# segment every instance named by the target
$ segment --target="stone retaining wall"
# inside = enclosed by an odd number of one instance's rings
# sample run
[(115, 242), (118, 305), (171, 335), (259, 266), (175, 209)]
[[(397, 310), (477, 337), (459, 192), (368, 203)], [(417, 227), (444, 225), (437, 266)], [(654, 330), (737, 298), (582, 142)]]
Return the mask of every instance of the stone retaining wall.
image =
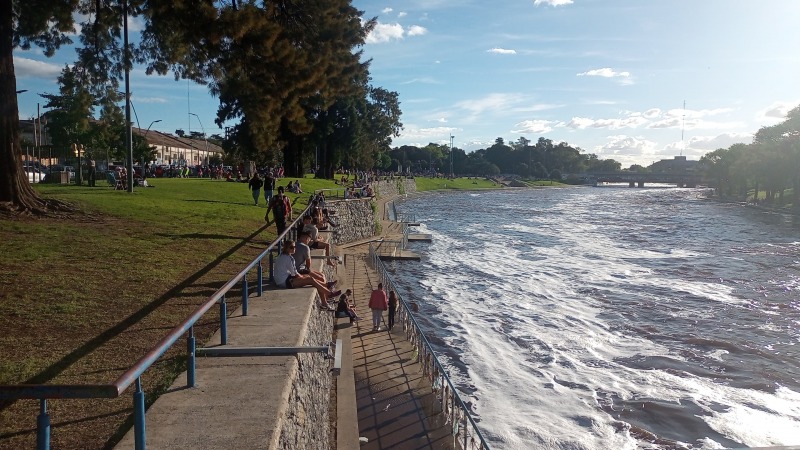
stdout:
[(397, 178), (387, 180), (383, 180), (371, 183), (372, 186), (375, 190), (378, 196), (385, 197), (407, 194), (411, 194), (416, 192), (416, 186), (414, 178)]
[(375, 231), (376, 221), (372, 205), (374, 202), (370, 199), (349, 199), (351, 200), (329, 201), (330, 205), (336, 209), (336, 214), (334, 220), (339, 226), (334, 229), (332, 240), (334, 245), (338, 245), (368, 238), (375, 235)]
[[(300, 353), (295, 361), (296, 367), (288, 399), (288, 408), (283, 419), (277, 448), (282, 449), (330, 450), (329, 416), (332, 360), (319, 353)], [(314, 308), (309, 318), (307, 331), (302, 346), (317, 346), (329, 344), (334, 323), (333, 313)]]

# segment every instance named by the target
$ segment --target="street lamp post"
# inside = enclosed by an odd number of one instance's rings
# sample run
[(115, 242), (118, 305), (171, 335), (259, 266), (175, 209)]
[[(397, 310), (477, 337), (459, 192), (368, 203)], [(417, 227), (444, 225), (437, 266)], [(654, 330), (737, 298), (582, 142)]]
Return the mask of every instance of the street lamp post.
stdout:
[(82, 185), (82, 160), (81, 160), (84, 149), (83, 145), (74, 143), (72, 145), (73, 152), (77, 159), (76, 185)]
[[(147, 128), (145, 133), (144, 136), (145, 143), (148, 147), (148, 155), (149, 153), (149, 143), (147, 140), (147, 136), (150, 130), (150, 129), (154, 123), (158, 123), (162, 121), (161, 119), (156, 119), (158, 120), (153, 120)], [(162, 161), (163, 163), (163, 158), (160, 158)], [(144, 170), (144, 166), (143, 164), (143, 169), (141, 170)]]
[(124, 48), (124, 68), (125, 100), (126, 143), (127, 151), (127, 169), (128, 173), (127, 180), (127, 192), (133, 193), (133, 180), (134, 176), (133, 169), (133, 142), (132, 133), (131, 110), (130, 73), (131, 56), (129, 44), (128, 25), (128, 0), (123, 0), (123, 14)]
[[(208, 143), (206, 135), (204, 129), (204, 127), (200, 118), (196, 113), (189, 113), (192, 115), (196, 117), (201, 126), (201, 128), (205, 142), (206, 159), (207, 157), (208, 159)], [(199, 150), (198, 152), (198, 159), (202, 159), (200, 158), (199, 157)]]
[(148, 126), (144, 135), (145, 139), (147, 135), (149, 133), (150, 129), (154, 123), (158, 123), (162, 121), (163, 120), (159, 119), (151, 122), (149, 126)]
[(453, 146), (454, 136), (450, 134), (450, 174), (452, 179), (454, 177), (453, 168)]

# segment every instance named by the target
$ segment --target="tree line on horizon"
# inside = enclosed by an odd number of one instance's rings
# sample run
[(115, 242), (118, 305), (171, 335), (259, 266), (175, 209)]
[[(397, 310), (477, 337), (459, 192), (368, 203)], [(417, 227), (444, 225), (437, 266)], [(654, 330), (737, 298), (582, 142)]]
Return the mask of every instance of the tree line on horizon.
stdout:
[(764, 202), (771, 205), (783, 206), (791, 203), (793, 208), (800, 209), (800, 105), (788, 112), (784, 121), (776, 125), (762, 127), (755, 134), (751, 144), (738, 143), (726, 148), (720, 148), (706, 154), (699, 160), (705, 174), (719, 197), (748, 201)]
[(387, 169), (407, 168), (417, 173), (431, 171), (448, 174), (490, 176), (501, 174), (514, 174), (524, 178), (549, 179), (561, 179), (562, 174), (593, 172), (615, 172), (621, 170), (621, 163), (611, 159), (600, 159), (596, 154), (586, 154), (578, 147), (574, 147), (565, 142), (555, 143), (549, 139), (541, 137), (535, 143), (523, 137), (508, 143), (502, 137), (498, 137), (492, 146), (468, 153), (457, 147), (450, 149), (449, 145), (430, 143), (426, 147), (402, 146), (392, 149), (389, 153), (391, 164)]
[[(393, 149), (388, 153), (392, 159), (389, 169), (406, 168), (419, 173), (429, 171), (446, 174), (489, 176), (501, 174), (512, 174), (531, 179), (563, 179), (562, 175), (570, 174), (626, 171), (631, 172), (658, 172), (670, 170), (671, 166), (656, 162), (647, 167), (635, 164), (623, 170), (621, 164), (613, 159), (600, 159), (594, 154), (586, 154), (578, 147), (573, 147), (565, 142), (556, 143), (541, 136), (535, 144), (523, 137), (507, 143), (502, 137), (498, 137), (492, 146), (469, 153), (455, 146), (452, 151), (448, 145), (431, 143), (423, 147), (405, 145)], [(695, 170), (703, 174), (718, 196), (741, 200), (757, 200), (775, 205), (791, 204), (800, 209), (800, 105), (787, 113), (785, 120), (776, 125), (763, 127), (756, 132), (751, 143), (738, 143), (706, 153), (701, 157)]]

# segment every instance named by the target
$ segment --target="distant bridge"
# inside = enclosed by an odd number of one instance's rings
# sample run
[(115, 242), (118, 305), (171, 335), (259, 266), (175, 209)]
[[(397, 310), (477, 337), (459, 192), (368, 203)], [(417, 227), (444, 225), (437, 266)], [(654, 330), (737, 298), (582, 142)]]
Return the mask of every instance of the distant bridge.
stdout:
[(696, 187), (705, 183), (703, 175), (693, 173), (658, 173), (636, 172), (611, 172), (607, 173), (590, 173), (576, 174), (576, 176), (584, 180), (587, 184), (614, 183), (628, 183), (630, 187), (643, 187), (645, 183), (670, 184), (674, 184), (678, 187)]

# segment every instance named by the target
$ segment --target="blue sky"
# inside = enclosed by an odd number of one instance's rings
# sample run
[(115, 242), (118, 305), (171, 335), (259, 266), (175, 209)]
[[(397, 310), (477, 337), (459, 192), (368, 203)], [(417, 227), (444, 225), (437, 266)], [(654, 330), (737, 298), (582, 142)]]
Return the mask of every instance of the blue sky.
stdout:
[[(491, 145), (496, 138), (564, 141), (603, 158), (615, 158), (625, 167), (635, 163), (646, 165), (681, 153), (694, 160), (706, 152), (738, 142), (748, 142), (760, 127), (780, 122), (788, 110), (800, 104), (800, 32), (796, 26), (800, 13), (800, 0), (681, 0), (659, 1), (627, 0), (528, 0), (492, 2), (463, 0), (420, 0), (390, 1), (354, 0), (354, 5), (379, 21), (363, 51), (370, 59), (373, 84), (399, 93), (404, 129), (393, 145), (449, 144), (452, 134), (456, 146), (470, 151)], [(171, 77), (148, 77), (138, 68), (132, 75), (133, 100), (143, 129), (153, 120), (163, 120), (152, 127), (169, 133), (178, 128), (200, 130), (200, 121), (208, 133), (221, 132), (214, 123), (217, 103), (203, 86), (172, 81)], [(55, 92), (58, 71), (75, 57), (69, 49), (49, 60), (36, 51), (15, 52), (18, 89), (30, 89), (19, 96), (21, 117), (34, 116), (39, 92)]]

